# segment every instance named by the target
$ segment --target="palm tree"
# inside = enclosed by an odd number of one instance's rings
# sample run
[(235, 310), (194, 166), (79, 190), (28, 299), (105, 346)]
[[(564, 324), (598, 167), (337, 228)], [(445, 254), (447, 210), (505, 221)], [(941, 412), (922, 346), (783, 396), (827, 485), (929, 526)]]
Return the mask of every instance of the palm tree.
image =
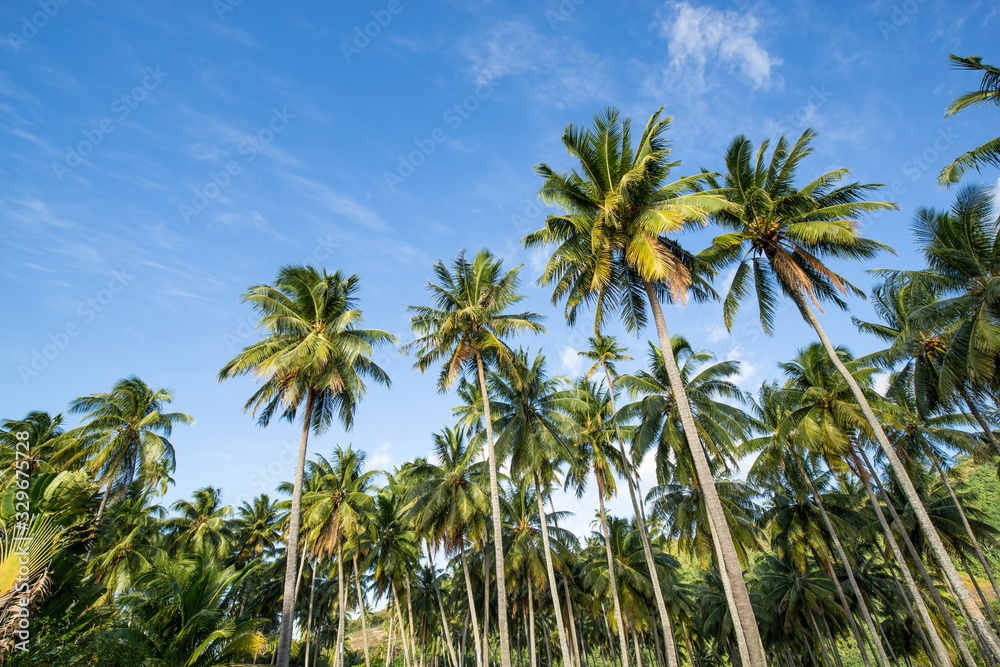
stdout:
[(111, 499), (120, 499), (134, 481), (139, 481), (143, 487), (150, 488), (156, 484), (155, 472), (162, 470), (172, 471), (174, 467), (174, 449), (168, 439), (175, 425), (193, 423), (193, 418), (183, 413), (164, 413), (163, 408), (174, 399), (168, 389), (153, 389), (136, 376), (130, 376), (117, 382), (110, 391), (76, 399), (70, 403), (70, 413), (83, 415), (84, 424), (67, 434), (68, 442), (58, 455), (69, 465), (78, 462), (84, 463), (104, 493), (95, 518), (95, 530), (99, 527), (104, 511)]
[[(21, 420), (10, 419), (4, 420), (0, 425), (0, 480), (14, 479), (14, 470), (21, 470), (30, 477), (38, 470), (54, 470), (53, 462), (64, 443), (63, 415), (59, 414), (53, 416), (41, 411), (31, 411)], [(26, 437), (18, 436), (26, 433)], [(19, 447), (20, 442), (25, 446)]]
[[(635, 519), (638, 523), (638, 527), (647, 567), (649, 571), (665, 644), (665, 652), (667, 667), (676, 667), (677, 662), (673, 631), (661, 588), (645, 518), (637, 494), (642, 493), (638, 489), (638, 474), (634, 482), (631, 473), (627, 470), (626, 479)], [(611, 411), (617, 414), (614, 398), (616, 389), (613, 379), (617, 375), (615, 367), (617, 362), (631, 359), (626, 353), (626, 348), (619, 346), (614, 336), (605, 336), (598, 333), (589, 338), (590, 349), (580, 352), (582, 356), (594, 362), (585, 375), (589, 378), (599, 369), (603, 372), (608, 388)], [(622, 457), (628, 460), (620, 427), (616, 420), (615, 426), (619, 449)]]
[(415, 367), (423, 371), (437, 363), (444, 361), (437, 386), (443, 393), (461, 375), (476, 371), (484, 410), (483, 424), (486, 434), (498, 592), (498, 618), (502, 667), (511, 667), (506, 599), (502, 592), (506, 590), (502, 538), (502, 523), (493, 426), (485, 375), (485, 366), (502, 366), (510, 364), (513, 356), (503, 339), (523, 332), (542, 333), (541, 316), (528, 312), (512, 314), (505, 311), (525, 297), (517, 293), (520, 266), (504, 273), (502, 262), (484, 249), (469, 263), (463, 251), (459, 252), (450, 269), (440, 260), (432, 268), (439, 283), (427, 283), (434, 302), (433, 306), (408, 306), (413, 315), (411, 325), (418, 338), (403, 348), (404, 352), (416, 349), (418, 357)]
[(223, 560), (235, 542), (236, 528), (232, 520), (233, 510), (230, 506), (221, 504), (222, 490), (210, 486), (196, 490), (193, 495), (193, 500), (180, 499), (170, 507), (181, 515), (170, 519), (164, 525), (173, 535), (171, 550), (175, 555), (184, 554), (196, 554), (210, 559)]
[[(949, 105), (946, 111), (946, 117), (954, 115), (968, 107), (984, 105), (1000, 105), (1000, 68), (984, 64), (980, 56), (961, 57), (950, 53), (949, 60), (954, 68), (982, 73), (982, 79), (979, 90), (963, 94), (955, 98)], [(938, 179), (939, 184), (946, 186), (959, 182), (964, 174), (970, 169), (978, 171), (987, 166), (1000, 166), (1000, 137), (997, 137), (961, 155), (943, 169)]]
[(373, 491), (373, 478), (381, 472), (373, 470), (365, 471), (366, 453), (349, 447), (345, 449), (338, 446), (334, 449), (332, 460), (319, 455), (307, 464), (307, 475), (310, 481), (302, 498), (302, 522), (314, 557), (337, 558), (339, 605), (336, 665), (343, 665), (343, 646), (348, 586), (344, 576), (345, 548), (355, 541), (361, 533), (368, 530), (370, 513), (374, 506)]
[(257, 424), (265, 427), (278, 410), (287, 421), (294, 421), (299, 406), (305, 403), (302, 429), (293, 488), (286, 552), (286, 567), (276, 667), (289, 667), (301, 514), (302, 486), (309, 432), (320, 433), (330, 426), (335, 414), (346, 430), (351, 428), (358, 403), (366, 393), (365, 379), (387, 386), (391, 383), (386, 373), (372, 361), (373, 349), (396, 341), (392, 335), (384, 331), (359, 328), (364, 315), (357, 307), (360, 279), (307, 266), (286, 265), (280, 270), (274, 284), (251, 286), (241, 299), (252, 304), (259, 317), (258, 326), (266, 330), (266, 337), (244, 349), (219, 371), (219, 381), (251, 373), (264, 381), (246, 404), (244, 410), (260, 411)]
[(547, 517), (543, 501), (556, 477), (559, 464), (565, 459), (566, 435), (572, 431), (572, 420), (568, 413), (578, 399), (576, 391), (566, 385), (569, 379), (562, 377), (547, 377), (545, 357), (539, 353), (531, 361), (525, 351), (518, 351), (515, 363), (504, 372), (493, 374), (489, 385), (496, 415), (496, 427), (501, 434), (497, 442), (501, 461), (510, 456), (510, 474), (515, 479), (530, 476), (533, 484), (543, 547), (542, 553), (553, 606), (560, 648), (564, 661), (572, 661), (569, 639), (564, 623), (552, 556)]
[(825, 173), (798, 189), (793, 183), (799, 163), (810, 154), (814, 131), (806, 130), (790, 150), (783, 136), (778, 142), (769, 162), (764, 159), (769, 143), (763, 142), (752, 164), (753, 143), (739, 135), (727, 148), (724, 187), (712, 176), (707, 181), (721, 195), (734, 204), (736, 208), (717, 211), (712, 217), (722, 226), (733, 230), (716, 238), (704, 258), (718, 266), (738, 264), (724, 304), (725, 326), (730, 327), (742, 301), (755, 292), (763, 330), (770, 334), (773, 328), (778, 289), (792, 300), (818, 336), (827, 355), (847, 385), (915, 511), (938, 562), (980, 635), (1000, 658), (1000, 643), (988, 626), (980, 609), (968, 592), (926, 512), (919, 507), (919, 497), (863, 391), (829, 339), (809, 301), (818, 307), (821, 300), (846, 308), (840, 295), (864, 293), (823, 264), (824, 258), (870, 259), (888, 246), (860, 236), (857, 217), (869, 211), (897, 209), (894, 203), (867, 200), (865, 196), (878, 185), (853, 183), (837, 186), (849, 172), (845, 168)]
[(473, 629), (477, 667), (483, 665), (480, 631), (473, 594), (473, 589), (466, 554), (465, 541), (467, 534), (481, 532), (481, 524), (489, 510), (489, 499), (478, 484), (485, 476), (484, 463), (476, 461), (482, 448), (466, 442), (465, 433), (459, 429), (445, 428), (442, 433), (433, 435), (433, 451), (439, 463), (421, 462), (414, 473), (424, 480), (414, 486), (409, 495), (419, 532), (429, 536), (429, 542), (443, 545), (447, 555), (459, 551)]
[(236, 519), (238, 534), (236, 541), (236, 563), (242, 566), (254, 561), (272, 558), (277, 555), (277, 546), (281, 536), (279, 527), (286, 518), (275, 501), (265, 494), (259, 494), (250, 502), (244, 501), (237, 510)]
[[(582, 497), (586, 489), (588, 478), (592, 475), (596, 483), (599, 506), (599, 520), (604, 538), (608, 570), (614, 572), (613, 556), (604, 502), (615, 495), (615, 474), (625, 474), (628, 463), (614, 446), (615, 432), (611, 426), (614, 416), (611, 411), (607, 393), (601, 392), (594, 383), (582, 378), (575, 384), (580, 397), (572, 411), (576, 429), (571, 441), (572, 457), (566, 479), (567, 486), (573, 486), (578, 497)], [(628, 649), (620, 596), (615, 578), (611, 576), (610, 587), (623, 667), (628, 667)]]
[[(669, 349), (669, 336), (659, 300), (685, 301), (691, 293), (697, 300), (715, 296), (705, 277), (710, 269), (666, 235), (680, 233), (687, 225), (727, 206), (725, 200), (712, 193), (694, 192), (704, 178), (703, 174), (666, 183), (670, 170), (679, 163), (670, 161), (670, 150), (665, 137), (670, 118), (660, 119), (661, 109), (650, 117), (635, 149), (632, 145), (631, 120), (621, 118), (617, 109), (608, 109), (594, 117), (592, 131), (568, 127), (562, 140), (570, 154), (579, 161), (581, 170), (561, 175), (544, 163), (535, 169), (546, 180), (539, 194), (545, 203), (561, 208), (564, 213), (547, 217), (544, 228), (526, 236), (522, 241), (527, 248), (556, 245), (541, 279), (542, 284), (554, 283), (553, 301), (566, 300), (566, 318), (572, 323), (581, 304), (595, 304), (598, 332), (607, 313), (620, 313), (629, 330), (637, 330), (646, 324), (646, 302), (650, 307), (662, 350)], [(671, 387), (677, 397), (685, 436), (706, 494), (713, 538), (718, 542), (728, 602), (732, 605), (741, 656), (746, 667), (765, 667), (766, 661), (746, 587), (712, 482), (708, 460), (702, 449), (680, 377), (670, 355), (666, 355)]]

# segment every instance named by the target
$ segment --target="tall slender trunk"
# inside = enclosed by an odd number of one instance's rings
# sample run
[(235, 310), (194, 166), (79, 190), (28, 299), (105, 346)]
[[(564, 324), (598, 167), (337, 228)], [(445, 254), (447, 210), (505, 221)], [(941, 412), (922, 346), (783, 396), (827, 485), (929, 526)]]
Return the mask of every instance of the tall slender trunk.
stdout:
[[(647, 565), (649, 571), (657, 609), (659, 613), (663, 636), (666, 647), (666, 667), (677, 667), (675, 642), (673, 632), (663, 596), (644, 513), (637, 498), (636, 488), (638, 484), (633, 484), (631, 471), (626, 469), (626, 478), (630, 497), (635, 517), (639, 524), (639, 532)], [(617, 415), (614, 397), (615, 389), (610, 371), (606, 363), (602, 362), (609, 391), (609, 397), (612, 413)], [(615, 427), (620, 452), (625, 462), (631, 460), (626, 454), (620, 426), (616, 418)]]
[(906, 498), (945, 577), (955, 590), (959, 601), (970, 618), (974, 631), (979, 634), (995, 658), (1000, 656), (1000, 642), (987, 623), (980, 609), (964, 584), (903, 465), (892, 446), (861, 388), (837, 353), (818, 320), (800, 292), (792, 295), (800, 310), (817, 333), (829, 357), (850, 388), (900, 485)]
[(390, 667), (392, 662), (393, 642), (393, 634), (395, 617), (392, 613), (391, 607), (388, 611), (389, 621), (389, 625), (387, 637), (387, 645), (385, 667)]
[(562, 581), (564, 594), (566, 605), (566, 619), (569, 626), (572, 644), (572, 659), (571, 664), (575, 667), (583, 667), (582, 662), (586, 662), (586, 656), (580, 656), (583, 651), (582, 642), (582, 630), (578, 633), (568, 582), (568, 575), (564, 574)]
[(309, 651), (311, 644), (312, 627), (315, 587), (316, 576), (319, 562), (317, 558), (317, 562), (313, 563), (312, 573), (310, 587), (310, 592), (306, 627), (305, 636), (306, 640), (305, 651), (306, 654), (305, 667), (309, 667), (310, 663), (310, 658)]
[[(791, 456), (815, 500), (825, 525), (834, 543), (838, 556), (846, 571), (851, 588), (857, 599), (864, 619), (877, 650), (883, 665), (888, 665), (889, 661), (881, 641), (877, 636), (877, 631), (866, 602), (857, 583), (851, 564), (830, 519), (826, 512), (822, 499), (815, 488), (801, 461), (792, 451)], [(841, 602), (856, 640), (864, 664), (870, 667), (870, 662), (859, 631), (838, 579), (831, 571), (830, 575), (836, 585)]]
[(904, 576), (904, 580), (910, 592), (940, 664), (944, 667), (952, 667), (952, 663), (947, 651), (925, 605), (921, 594), (907, 566), (906, 562), (881, 509), (881, 506), (872, 489), (867, 470), (856, 456), (852, 456), (860, 478), (875, 512), (897, 564)]
[(345, 625), (347, 598), (347, 594), (344, 577), (343, 562), (344, 557), (342, 545), (338, 543), (338, 604), (339, 608), (338, 613), (338, 629), (336, 642), (334, 667), (343, 667), (343, 649), (345, 638)]
[(634, 624), (630, 623), (629, 629), (633, 642), (633, 648), (634, 648), (636, 667), (645, 667), (642, 660), (640, 648), (635, 629)]
[(507, 610), (505, 568), (502, 540), (502, 517), (500, 505), (497, 466), (495, 454), (492, 420), (482, 355), (477, 352), (476, 358), (484, 415), (483, 420), (486, 433), (491, 496), (497, 589), (497, 604), (498, 630), (500, 649), (501, 667), (511, 667), (510, 654), (510, 639), (508, 629), (508, 614)]
[(807, 607), (809, 614), (810, 621), (816, 636), (816, 640), (820, 647), (824, 664), (829, 667), (833, 667), (830, 659), (817, 622), (816, 622), (814, 614), (811, 608)]
[(976, 590), (978, 596), (989, 617), (991, 624), (995, 631), (1000, 631), (995, 617), (990, 606), (989, 602), (983, 592), (979, 584), (978, 579), (971, 569), (964, 555), (960, 552), (957, 553), (962, 564), (963, 568), (973, 584)]
[(358, 570), (356, 554), (352, 554), (352, 563), (354, 572), (355, 584), (361, 620), (363, 636), (363, 645), (366, 667), (371, 667), (369, 649), (368, 635), (365, 610), (360, 581), (360, 575)]
[(415, 663), (416, 657), (415, 652), (413, 655), (413, 663), (411, 663), (410, 654), (410, 646), (407, 639), (408, 631), (402, 615), (400, 603), (400, 599), (397, 593), (397, 587), (395, 581), (390, 579), (393, 600), (398, 618), (400, 635), (400, 639), (403, 646), (404, 660), (404, 667), (409, 667)]
[(533, 471), (533, 477), (537, 506), (539, 513), (541, 533), (543, 540), (543, 550), (556, 623), (561, 652), (563, 656), (564, 662), (572, 660), (562, 615), (553, 563), (547, 524), (547, 516), (545, 512), (537, 471)]
[(482, 649), (480, 633), (470, 573), (468, 568), (465, 545), (464, 536), (460, 538), (461, 552), (461, 560), (465, 583), (472, 625), (476, 660), (477, 667), (485, 667), (482, 657)]
[(615, 573), (614, 561), (604, 503), (605, 490), (599, 474), (595, 468), (595, 477), (597, 481), (600, 513), (600, 521), (605, 543), (610, 587), (616, 621), (616, 627), (619, 637), (620, 649), (623, 667), (629, 667), (627, 641)]
[(104, 487), (104, 491), (95, 517), (93, 528), (93, 534), (94, 538), (86, 555), (85, 562), (89, 563), (94, 549), (97, 543), (98, 531), (111, 494), (114, 478), (110, 478)]
[(752, 606), (734, 544), (714, 482), (708, 461), (698, 435), (692, 412), (674, 356), (661, 307), (652, 284), (644, 280), (644, 287), (650, 304), (669, 381), (680, 415), (683, 429), (704, 497), (709, 526), (719, 557), (719, 569), (725, 584), (728, 602), (739, 649), (742, 667), (767, 667), (767, 662)]
[[(412, 648), (413, 663), (416, 665), (418, 656), (416, 639), (416, 631), (414, 623), (411, 585), (408, 571), (404, 573), (404, 581), (406, 590), (408, 615), (410, 636)], [(422, 665), (424, 661), (423, 650), (424, 647), (422, 642), (419, 664)]]
[(952, 487), (947, 477), (947, 473), (943, 470), (938, 461), (936, 456), (931, 456), (931, 460), (936, 470), (944, 485), (948, 491), (952, 501), (959, 513), (964, 527), (976, 554), (977, 558), (982, 566), (990, 582), (997, 599), (1000, 600), (1000, 590), (994, 578), (992, 568), (981, 549), (979, 542), (975, 536), (969, 523), (967, 516)]
[(448, 620), (443, 603), (438, 579), (433, 559), (433, 554), (429, 540), (425, 541), (429, 560), (429, 564), (433, 575), (433, 583), (435, 595), (438, 603), (442, 623), (444, 639), (451, 663), (455, 667), (459, 667), (458, 659), (453, 646)]
[(276, 651), (276, 667), (288, 667), (290, 658), (295, 601), (297, 552), (301, 517), (301, 509), (302, 487), (309, 432), (315, 400), (315, 391), (310, 388), (307, 393), (300, 444), (297, 458), (290, 512), (288, 537), (286, 548), (286, 568), (283, 589), (282, 609), (279, 630), (278, 645)]
[(527, 647), (530, 660), (529, 663), (530, 667), (537, 667), (537, 657), (535, 633), (534, 603), (533, 594), (533, 587), (530, 575), (526, 576), (528, 595), (528, 617), (527, 622), (528, 626)]
[(484, 598), (483, 653), (484, 663), (487, 667), (490, 667), (489, 641), (490, 595), (489, 556), (489, 551), (484, 543), (483, 564)]

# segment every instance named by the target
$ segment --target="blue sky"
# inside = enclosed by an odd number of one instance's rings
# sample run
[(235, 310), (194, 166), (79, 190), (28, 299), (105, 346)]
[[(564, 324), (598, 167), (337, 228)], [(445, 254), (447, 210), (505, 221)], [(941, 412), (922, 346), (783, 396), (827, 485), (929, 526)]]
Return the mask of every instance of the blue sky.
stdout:
[[(996, 111), (973, 109), (946, 121), (943, 108), (954, 95), (978, 86), (977, 77), (947, 68), (949, 52), (998, 60), (996, 3), (877, 2), (857, 3), (506, 1), (291, 3), (227, 0), (174, 3), (156, 1), (12, 0), (0, 6), (0, 270), (7, 297), (0, 416), (16, 418), (33, 409), (61, 412), (73, 397), (106, 390), (132, 372), (175, 393), (174, 408), (195, 415), (198, 424), (173, 433), (179, 463), (167, 502), (211, 483), (234, 504), (291, 477), (296, 427), (280, 423), (261, 430), (241, 408), (253, 388), (250, 381), (215, 382), (217, 370), (254, 336), (250, 311), (237, 297), (250, 284), (270, 281), (283, 263), (308, 262), (361, 275), (366, 323), (410, 339), (406, 304), (423, 303), (431, 262), (486, 245), (511, 263), (523, 263), (528, 307), (548, 315), (549, 335), (516, 342), (546, 351), (552, 373), (579, 373), (577, 356), (591, 328), (587, 317), (572, 331), (535, 281), (546, 256), (521, 250), (518, 239), (545, 219), (531, 167), (543, 161), (563, 169), (572, 165), (559, 140), (567, 123), (585, 123), (605, 105), (617, 105), (640, 124), (661, 105), (673, 119), (671, 133), (680, 174), (720, 167), (724, 146), (739, 132), (758, 140), (815, 128), (820, 134), (802, 177), (848, 166), (857, 180), (889, 184), (883, 196), (902, 208), (869, 220), (865, 233), (894, 246), (899, 255), (843, 270), (867, 287), (864, 269), (915, 263), (907, 225), (917, 205), (946, 206), (953, 195), (935, 186), (936, 173), (955, 155), (996, 135)], [(435, 394), (434, 375), (411, 371), (412, 360), (390, 352), (379, 357), (394, 381), (391, 391), (372, 388), (349, 435), (336, 426), (312, 442), (313, 453), (349, 443), (368, 451), (373, 466), (384, 469), (429, 452), (430, 433), (450, 423), (454, 396)], [(667, 308), (672, 331), (743, 365), (742, 385), (752, 390), (812, 335), (789, 309), (778, 339), (763, 338), (749, 310), (726, 335), (717, 304)], [(871, 349), (841, 313), (824, 317), (831, 335), (860, 352)], [(578, 514), (570, 526), (583, 532), (593, 517), (596, 501), (590, 496), (562, 504)], [(639, 360), (645, 356), (645, 333), (624, 337)], [(710, 230), (684, 236), (688, 248), (701, 249), (712, 235)], [(863, 301), (852, 302), (854, 313), (869, 313)], [(996, 172), (977, 177), (993, 186)]]

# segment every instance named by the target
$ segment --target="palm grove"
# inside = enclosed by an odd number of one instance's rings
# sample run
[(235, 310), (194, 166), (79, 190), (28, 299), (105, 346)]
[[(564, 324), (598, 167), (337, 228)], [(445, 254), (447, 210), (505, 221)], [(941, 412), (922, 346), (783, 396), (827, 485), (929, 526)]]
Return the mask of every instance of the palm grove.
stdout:
[[(985, 464), (1000, 457), (996, 426), (1000, 418), (1000, 229), (990, 189), (960, 185), (949, 210), (916, 210), (911, 229), (925, 265), (908, 270), (874, 270), (874, 321), (852, 320), (873, 345), (859, 358), (828, 337), (820, 314), (865, 294), (837, 271), (845, 260), (870, 262), (891, 248), (859, 234), (864, 216), (896, 205), (878, 199), (879, 186), (849, 181), (849, 170), (802, 174), (815, 134), (758, 143), (737, 136), (725, 151), (722, 170), (678, 178), (666, 137), (669, 119), (656, 112), (636, 136), (630, 120), (609, 108), (562, 137), (576, 167), (566, 173), (539, 164), (540, 198), (555, 211), (522, 244), (549, 254), (540, 282), (571, 323), (593, 328), (582, 378), (552, 376), (544, 355), (513, 344), (545, 331), (541, 317), (523, 305), (521, 267), (508, 268), (487, 249), (433, 264), (426, 302), (409, 306), (415, 340), (401, 348), (455, 397), (454, 422), (430, 436), (434, 454), (383, 472), (367, 468), (365, 452), (349, 447), (309, 456), (309, 438), (335, 425), (349, 430), (370, 384), (391, 385), (375, 351), (397, 343), (388, 332), (364, 327), (359, 278), (311, 266), (284, 266), (274, 281), (245, 291), (264, 335), (221, 368), (219, 380), (249, 374), (257, 385), (245, 408), (264, 427), (275, 417), (302, 424), (294, 479), (235, 508), (223, 505), (221, 489), (207, 487), (167, 509), (158, 504), (174, 472), (173, 431), (193, 418), (169, 410), (173, 394), (132, 377), (68, 405), (82, 425), (67, 430), (63, 416), (37, 412), (3, 422), (0, 578), (3, 659), (13, 664), (196, 666), (230, 664), (486, 667), (700, 665), (800, 667), (1000, 665), (994, 568), (998, 531), (955, 469), (959, 457)], [(783, 301), (791, 304), (816, 334), (752, 395), (739, 388), (740, 362), (718, 360), (669, 328), (689, 300), (718, 300), (727, 329), (749, 302), (765, 334), (775, 333)], [(956, 99), (947, 112), (1000, 103), (1000, 71), (974, 58), (951, 58), (954, 66), (983, 75), (980, 89)], [(593, 534), (581, 538), (559, 526), (568, 515), (555, 504), (559, 490), (597, 495)], [(940, 174), (945, 187), (1000, 162), (1000, 137), (960, 156)], [(708, 249), (691, 251), (678, 238), (699, 225), (719, 230)], [(612, 323), (653, 341), (631, 350), (605, 331)], [(632, 516), (611, 516), (605, 503), (627, 492)], [(654, 459), (656, 480), (640, 479), (638, 465)], [(738, 460), (752, 460), (743, 480), (735, 475)]]

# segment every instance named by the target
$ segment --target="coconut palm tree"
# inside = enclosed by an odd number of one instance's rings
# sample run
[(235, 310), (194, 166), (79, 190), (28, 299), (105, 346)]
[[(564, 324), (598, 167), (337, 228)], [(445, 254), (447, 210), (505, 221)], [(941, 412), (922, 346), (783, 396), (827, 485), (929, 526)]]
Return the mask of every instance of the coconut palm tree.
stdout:
[[(953, 67), (957, 69), (982, 73), (982, 79), (979, 90), (963, 94), (952, 100), (946, 111), (946, 117), (954, 115), (967, 108), (974, 106), (1000, 105), (1000, 68), (983, 63), (980, 56), (961, 57), (950, 53), (949, 59)], [(959, 182), (964, 174), (970, 169), (974, 169), (978, 172), (988, 166), (1000, 166), (1000, 137), (997, 137), (961, 155), (943, 169), (938, 179), (939, 184), (946, 186)]]
[(523, 350), (516, 353), (516, 362), (502, 372), (493, 374), (489, 385), (497, 429), (500, 434), (497, 444), (500, 460), (510, 459), (510, 475), (515, 479), (527, 477), (532, 480), (543, 546), (542, 554), (553, 606), (560, 649), (565, 661), (571, 661), (569, 637), (564, 622), (557, 586), (544, 499), (558, 475), (558, 468), (566, 456), (566, 437), (572, 430), (573, 424), (569, 412), (578, 399), (576, 391), (568, 386), (568, 377), (547, 377), (545, 357), (539, 353), (531, 360)]
[(170, 508), (181, 515), (167, 520), (165, 526), (172, 535), (171, 552), (176, 555), (195, 554), (211, 559), (224, 560), (234, 543), (237, 535), (237, 529), (232, 519), (233, 508), (221, 502), (222, 490), (209, 486), (194, 491), (192, 500), (181, 499), (172, 504)]
[(153, 389), (135, 375), (119, 380), (110, 391), (79, 398), (71, 402), (69, 412), (83, 415), (84, 424), (66, 434), (68, 439), (58, 456), (67, 466), (81, 463), (86, 466), (104, 493), (95, 520), (95, 531), (99, 526), (105, 509), (110, 501), (122, 497), (134, 481), (139, 481), (144, 488), (153, 488), (157, 482), (156, 474), (161, 470), (172, 471), (174, 467), (174, 449), (168, 439), (175, 425), (193, 423), (193, 418), (183, 413), (164, 413), (163, 408), (174, 399), (168, 389)]
[[(637, 523), (647, 567), (651, 577), (651, 582), (665, 644), (665, 656), (667, 667), (676, 667), (677, 657), (673, 631), (660, 584), (651, 543), (639, 497), (640, 493), (638, 474), (634, 481), (631, 474), (627, 474), (626, 479), (635, 519)], [(614, 379), (617, 375), (616, 363), (632, 359), (625, 353), (626, 349), (618, 345), (614, 336), (605, 336), (597, 333), (588, 340), (590, 348), (579, 354), (594, 362), (585, 374), (589, 378), (598, 370), (602, 371), (608, 387), (610, 406), (612, 411), (617, 415), (615, 400), (616, 389)], [(620, 427), (616, 420), (616, 433), (621, 456), (627, 459)], [(633, 465), (639, 462), (633, 459)]]
[(277, 412), (288, 421), (294, 421), (299, 408), (304, 402), (303, 422), (292, 494), (286, 552), (286, 569), (276, 667), (288, 667), (291, 647), (303, 480), (309, 432), (320, 433), (327, 429), (336, 415), (345, 429), (350, 429), (359, 402), (367, 392), (366, 379), (390, 387), (389, 376), (371, 359), (375, 349), (395, 342), (395, 337), (384, 331), (360, 328), (364, 314), (357, 307), (360, 278), (309, 266), (287, 265), (281, 268), (273, 285), (254, 285), (242, 296), (242, 300), (252, 304), (259, 317), (258, 326), (267, 333), (263, 339), (246, 347), (219, 371), (219, 381), (252, 373), (264, 383), (246, 403), (245, 408), (258, 415), (258, 424), (265, 427)]
[(950, 584), (956, 591), (976, 630), (999, 659), (1000, 644), (966, 587), (926, 512), (918, 508), (919, 497), (862, 388), (845, 365), (812, 308), (825, 301), (846, 309), (842, 295), (864, 293), (824, 264), (827, 258), (870, 259), (889, 247), (860, 235), (858, 218), (866, 212), (897, 209), (894, 203), (867, 200), (866, 195), (880, 186), (856, 183), (839, 184), (850, 171), (841, 168), (821, 175), (799, 188), (794, 183), (797, 167), (810, 152), (814, 131), (806, 130), (791, 149), (783, 136), (777, 143), (769, 161), (765, 159), (769, 142), (762, 143), (754, 161), (752, 143), (744, 136), (737, 136), (726, 150), (726, 173), (721, 183), (714, 177), (707, 178), (711, 188), (736, 206), (713, 213), (713, 220), (730, 231), (717, 237), (702, 257), (717, 266), (738, 265), (723, 306), (725, 325), (730, 328), (742, 302), (754, 294), (764, 332), (772, 333), (779, 291), (791, 299), (818, 336), (827, 355), (851, 391), (874, 438), (880, 446), (914, 508), (936, 558)]
[(411, 489), (409, 494), (418, 532), (429, 536), (429, 541), (443, 546), (447, 555), (459, 552), (466, 587), (475, 643), (476, 660), (479, 667), (483, 665), (480, 630), (466, 553), (466, 535), (482, 533), (482, 526), (489, 511), (489, 499), (478, 483), (486, 478), (485, 463), (477, 460), (481, 453), (481, 447), (466, 441), (465, 432), (457, 428), (447, 428), (433, 436), (433, 451), (438, 463), (421, 462), (416, 473), (423, 480)]
[[(562, 141), (571, 155), (580, 162), (580, 170), (561, 175), (544, 163), (535, 169), (546, 180), (539, 193), (545, 203), (561, 208), (563, 212), (546, 217), (545, 227), (524, 237), (525, 248), (556, 246), (541, 278), (541, 284), (553, 284), (553, 301), (566, 300), (566, 318), (572, 323), (581, 304), (594, 304), (598, 332), (606, 315), (618, 313), (633, 332), (647, 323), (646, 304), (652, 313), (661, 349), (668, 350), (670, 338), (660, 303), (662, 299), (685, 303), (690, 294), (701, 300), (715, 295), (706, 278), (711, 269), (668, 236), (728, 205), (714, 193), (694, 192), (705, 176), (686, 177), (668, 184), (669, 171), (679, 164), (672, 161), (665, 135), (670, 118), (660, 118), (662, 109), (651, 116), (634, 148), (632, 144), (631, 121), (622, 118), (618, 109), (607, 109), (594, 117), (592, 129), (567, 128)], [(741, 657), (747, 667), (765, 667), (766, 661), (752, 608), (734, 548), (725, 529), (723, 513), (711, 483), (709, 462), (701, 447), (680, 377), (670, 355), (666, 355), (671, 385), (677, 397), (687, 443), (706, 492), (712, 532), (722, 558), (727, 599), (732, 606)]]
[(236, 511), (236, 525), (238, 533), (236, 539), (236, 563), (242, 566), (252, 562), (276, 557), (281, 536), (279, 527), (287, 518), (275, 502), (266, 494), (261, 494), (248, 501), (244, 501)]
[(514, 356), (503, 339), (522, 333), (543, 333), (542, 316), (530, 312), (508, 313), (509, 308), (525, 298), (517, 293), (520, 266), (504, 272), (502, 262), (484, 248), (469, 262), (464, 251), (459, 252), (450, 269), (440, 260), (432, 267), (438, 283), (427, 283), (433, 299), (433, 306), (409, 306), (412, 327), (417, 339), (403, 348), (404, 353), (414, 349), (418, 356), (415, 367), (423, 371), (443, 361), (438, 381), (439, 391), (445, 391), (462, 375), (473, 373), (477, 374), (484, 412), (483, 424), (486, 435), (498, 592), (498, 615), (501, 667), (511, 667), (506, 599), (502, 592), (506, 590), (501, 525), (502, 521), (492, 416), (485, 374), (487, 366), (505, 366), (512, 362)]
[(63, 415), (59, 414), (53, 415), (40, 411), (31, 411), (22, 420), (6, 419), (0, 425), (0, 484), (13, 479), (15, 470), (19, 469), (29, 477), (39, 470), (51, 471), (55, 469), (53, 463), (64, 443)]

